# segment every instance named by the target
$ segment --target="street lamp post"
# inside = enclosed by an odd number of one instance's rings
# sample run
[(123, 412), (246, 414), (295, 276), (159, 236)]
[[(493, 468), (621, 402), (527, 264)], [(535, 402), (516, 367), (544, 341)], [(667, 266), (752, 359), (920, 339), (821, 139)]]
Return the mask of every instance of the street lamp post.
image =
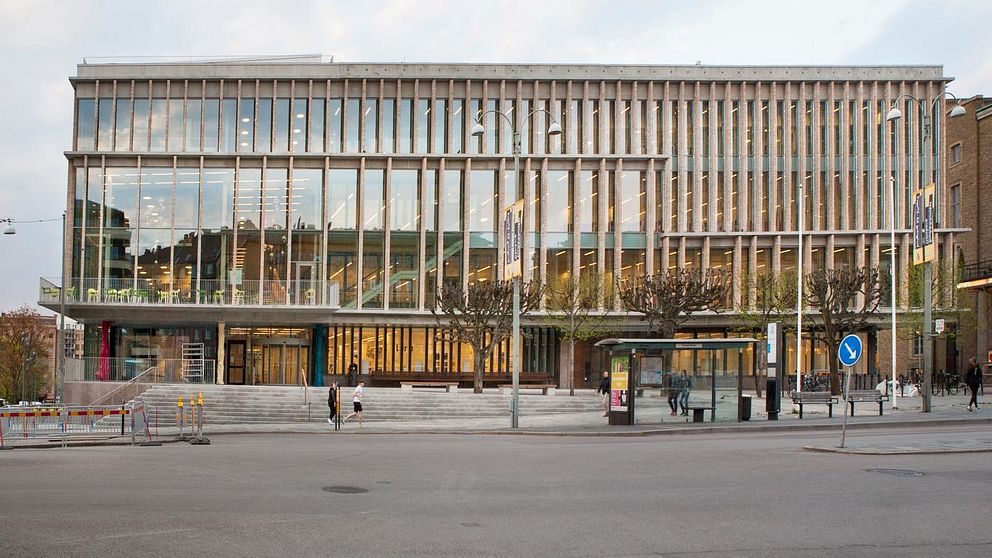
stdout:
[(61, 272), (61, 281), (59, 293), (60, 299), (59, 323), (58, 340), (56, 345), (57, 355), (58, 369), (55, 388), (55, 399), (56, 403), (61, 403), (64, 384), (65, 368), (65, 296), (67, 285), (65, 270), (66, 244), (67, 229), (66, 228), (66, 220), (67, 212), (63, 210), (62, 217), (61, 264), (60, 268)]
[[(519, 428), (519, 391), (520, 359), (520, 291), (521, 275), (512, 277), (513, 293), (512, 326), (511, 334), (512, 354), (512, 409), (511, 428)], [(507, 121), (512, 131), (512, 147), (514, 162), (514, 184), (518, 190), (523, 187), (520, 180), (519, 171), (519, 160), (521, 152), (521, 138), (513, 120), (504, 113), (497, 110), (493, 109), (479, 113), (476, 118), (471, 130), (471, 136), (481, 136), (485, 133), (485, 129), (481, 122), (482, 117), (489, 113), (497, 114)], [(551, 119), (551, 123), (548, 129), (548, 134), (553, 136), (561, 134), (561, 128), (550, 111), (540, 108), (532, 111), (524, 116), (525, 120), (534, 114), (540, 112), (547, 113)], [(528, 230), (525, 234), (529, 234)]]
[(896, 293), (895, 240), (895, 210), (896, 190), (894, 177), (890, 177), (890, 182), (891, 186), (889, 203), (890, 209), (890, 293), (891, 331), (890, 335), (891, 355), (891, 367), (892, 383), (891, 393), (892, 409), (898, 409), (898, 401), (897, 403), (898, 392), (896, 389), (897, 375), (896, 358)]
[(802, 338), (803, 292), (803, 245), (804, 225), (805, 203), (805, 192), (804, 185), (801, 181), (798, 185), (798, 231), (797, 276), (797, 321), (796, 344), (796, 394), (801, 393), (801, 371), (803, 355)]
[[(911, 99), (919, 105), (924, 121), (924, 129), (922, 141), (923, 158), (922, 167), (925, 183), (935, 175), (935, 191), (933, 203), (932, 229), (936, 230), (939, 220), (939, 195), (940, 189), (938, 159), (933, 160), (933, 171), (928, 164), (933, 157), (931, 144), (932, 140), (932, 117), (938, 102), (943, 100), (945, 96), (951, 97), (956, 103), (950, 112), (950, 118), (964, 115), (966, 111), (954, 95), (945, 91), (932, 98), (929, 105), (911, 94), (903, 94), (896, 98), (886, 116), (886, 121), (893, 121), (902, 118), (902, 111), (895, 105), (904, 98)], [(923, 292), (923, 310), (924, 314), (923, 335), (924, 383), (922, 392), (922, 411), (926, 413), (931, 412), (932, 349), (932, 332), (933, 328), (932, 315), (932, 261), (924, 261)]]

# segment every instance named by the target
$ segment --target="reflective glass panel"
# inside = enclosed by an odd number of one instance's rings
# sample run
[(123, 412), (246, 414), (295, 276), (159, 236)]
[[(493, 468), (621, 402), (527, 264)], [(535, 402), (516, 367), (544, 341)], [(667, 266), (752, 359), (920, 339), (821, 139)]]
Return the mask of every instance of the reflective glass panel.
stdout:
[(365, 103), (365, 107), (363, 112), (364, 132), (362, 151), (368, 153), (373, 153), (379, 151), (377, 143), (377, 115), (378, 102), (374, 99), (367, 99)]
[(173, 168), (156, 168), (144, 167), (141, 172), (140, 196), (140, 228), (146, 228), (167, 229), (172, 227), (173, 193)]
[(190, 99), (187, 103), (185, 120), (186, 134), (186, 142), (185, 147), (186, 151), (201, 151), (201, 117), (202, 103), (200, 99)]
[(222, 103), (221, 131), (220, 150), (226, 153), (231, 153), (236, 151), (238, 122), (237, 99), (224, 99)]
[(468, 214), (470, 231), (481, 231), (490, 232), (495, 230), (495, 217), (496, 213), (495, 202), (495, 171), (487, 170), (472, 170), (471, 175), (469, 209)]
[(183, 127), (183, 100), (177, 100), (173, 99), (168, 101), (168, 145), (167, 149), (170, 151), (183, 151), (184, 132)]
[(238, 117), (238, 135), (237, 140), (239, 152), (252, 152), (255, 139), (254, 135), (255, 105), (254, 99), (248, 98), (242, 98), (240, 101), (240, 107)]
[(417, 140), (416, 153), (428, 153), (429, 126), (431, 109), (430, 101), (425, 99), (419, 99), (417, 105)]
[(396, 231), (414, 231), (419, 228), (418, 191), (419, 170), (392, 170), (391, 195), (389, 206), (391, 213), (390, 219), (391, 223), (390, 229)]
[(255, 137), (255, 152), (271, 152), (272, 142), (271, 136), (272, 132), (272, 109), (273, 103), (271, 98), (266, 98), (257, 100), (257, 117)]
[(394, 99), (385, 99), (383, 102), (382, 127), (382, 139), (380, 143), (380, 152), (389, 153), (395, 152), (395, 145), (396, 139), (395, 134), (396, 104)]
[(401, 99), (399, 102), (399, 108), (397, 117), (398, 123), (398, 153), (411, 153), (413, 147), (412, 104), (412, 100), (408, 99)]
[(447, 129), (446, 121), (447, 115), (447, 107), (446, 100), (442, 99), (435, 100), (435, 106), (432, 113), (433, 117), (433, 145), (431, 151), (433, 153), (444, 153), (448, 152), (448, 146), (446, 133)]
[(361, 121), (360, 104), (359, 99), (347, 99), (347, 105), (346, 126), (347, 128), (346, 139), (346, 147), (345, 152), (352, 153), (359, 153), (359, 128)]
[(357, 191), (358, 171), (350, 169), (331, 169), (329, 175), (328, 198), (328, 229), (355, 229), (357, 212)]
[(179, 228), (189, 228), (194, 229), (198, 226), (200, 172), (198, 168), (178, 168), (176, 172), (174, 227)]
[(363, 220), (363, 229), (368, 230), (375, 230), (383, 228), (384, 196), (384, 171), (380, 169), (369, 169), (365, 171), (364, 181)]
[(295, 152), (305, 152), (306, 150), (308, 102), (306, 98), (294, 98), (292, 102), (292, 108), (290, 118), (290, 127), (291, 131), (290, 138), (290, 151)]
[(442, 190), (443, 216), (443, 231), (461, 231), (463, 214), (462, 207), (462, 181), (463, 171), (457, 170), (446, 170), (443, 175), (444, 181)]
[(294, 169), (290, 196), (291, 228), (299, 230), (305, 229), (316, 230), (320, 228), (321, 218), (321, 199), (323, 171), (319, 169)]
[(572, 225), (571, 217), (572, 183), (570, 171), (548, 171), (547, 196), (555, 202), (547, 204), (547, 232), (570, 232)]
[(138, 99), (134, 101), (133, 139), (132, 137), (133, 150), (141, 152), (148, 151), (149, 147), (149, 114), (150, 102), (146, 99)]
[(121, 99), (117, 100), (116, 115), (115, 151), (127, 151), (131, 150), (130, 144), (131, 136), (131, 101), (127, 99)]
[(113, 99), (107, 98), (100, 98), (99, 103), (98, 142), (97, 149), (101, 151), (108, 151), (112, 150), (113, 143), (114, 127), (113, 121), (114, 117), (113, 108)]
[(212, 229), (231, 228), (233, 218), (234, 184), (234, 169), (214, 169), (208, 168), (203, 170), (201, 199), (202, 205), (200, 221), (202, 229)]
[(291, 117), (290, 110), (290, 100), (286, 98), (276, 98), (274, 108), (275, 108), (274, 117), (274, 143), (272, 151), (277, 152), (285, 152), (289, 151), (289, 147), (291, 126), (290, 121)]
[(154, 152), (161, 152), (166, 150), (167, 104), (164, 99), (153, 99), (151, 105), (151, 121), (150, 144), (150, 150)]
[(311, 104), (310, 110), (309, 129), (309, 142), (307, 148), (307, 152), (320, 153), (324, 152), (325, 138), (324, 140), (325, 122), (325, 116), (324, 112), (325, 104), (323, 99), (314, 99)]
[(328, 116), (328, 131), (329, 143), (327, 147), (327, 151), (333, 153), (341, 152), (343, 147), (342, 139), (343, 133), (342, 103), (341, 99), (329, 99), (327, 108)]
[(78, 99), (77, 129), (77, 150), (84, 151), (94, 150), (94, 123), (96, 115), (96, 103), (94, 99)]
[(214, 152), (218, 150), (219, 143), (220, 123), (220, 103), (219, 99), (206, 99), (203, 106), (203, 151)]

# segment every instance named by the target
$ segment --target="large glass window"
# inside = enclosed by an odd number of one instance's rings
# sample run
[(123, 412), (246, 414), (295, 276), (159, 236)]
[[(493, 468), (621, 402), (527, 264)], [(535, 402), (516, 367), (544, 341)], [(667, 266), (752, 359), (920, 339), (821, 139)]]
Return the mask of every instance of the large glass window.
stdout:
[(318, 301), (318, 292), (320, 285), (320, 256), (322, 249), (322, 235), (320, 230), (322, 181), (323, 173), (322, 169), (293, 169), (290, 196), (290, 218), (292, 231), (290, 276), (292, 280), (289, 286), (289, 298), (299, 304), (312, 304)]
[(173, 215), (173, 170), (169, 168), (154, 168), (146, 167), (141, 170), (140, 181), (140, 228), (168, 229), (172, 227)]
[(352, 153), (359, 153), (359, 132), (361, 121), (360, 104), (359, 99), (351, 98), (347, 99), (346, 108), (347, 112), (346, 117), (346, 147), (345, 152)]
[(234, 169), (204, 169), (202, 180), (202, 188), (201, 228), (209, 230), (217, 230), (231, 227), (233, 211), (232, 205), (234, 198)]
[(355, 229), (357, 221), (357, 170), (347, 169), (331, 169), (329, 175), (328, 198), (328, 229)]
[(267, 152), (272, 150), (272, 114), (273, 100), (270, 98), (258, 99), (257, 106), (257, 116), (255, 140), (255, 151), (262, 152)]
[(398, 124), (398, 153), (412, 153), (413, 147), (413, 128), (412, 121), (413, 115), (412, 100), (408, 99), (401, 99), (398, 101), (399, 107), (397, 118)]
[(321, 226), (321, 208), (323, 171), (319, 169), (294, 169), (289, 204), (291, 225), (294, 230), (319, 230)]
[(464, 105), (464, 101), (460, 99), (456, 99), (452, 101), (451, 110), (451, 135), (453, 143), (449, 152), (458, 153), (465, 153), (464, 138), (464, 122), (465, 116)]
[(366, 153), (374, 153), (380, 151), (377, 139), (377, 135), (378, 103), (376, 99), (366, 99), (363, 113), (364, 127), (364, 136), (362, 144), (362, 151)]
[[(288, 241), (287, 232), (289, 228), (287, 207), (288, 193), (288, 169), (268, 168), (265, 172), (263, 192), (262, 217), (264, 227), (263, 268), (262, 303), (286, 303), (288, 299), (287, 269), (288, 265), (287, 256)], [(252, 300), (252, 292), (245, 299)]]
[(430, 101), (426, 99), (419, 99), (417, 105), (417, 142), (416, 153), (428, 153), (429, 126), (431, 109)]
[(357, 259), (358, 233), (353, 231), (340, 231), (328, 232), (328, 244), (327, 263), (328, 283), (329, 289), (335, 284), (339, 291), (339, 300), (342, 307), (354, 307), (356, 303), (358, 270)]
[(469, 230), (476, 232), (491, 232), (495, 230), (495, 217), (496, 213), (495, 202), (495, 172), (488, 170), (472, 170), (471, 177), (469, 207)]
[(150, 102), (146, 99), (138, 99), (134, 101), (133, 150), (143, 152), (149, 150), (149, 132)]
[(117, 101), (116, 114), (116, 124), (115, 151), (131, 151), (131, 101), (128, 99), (120, 99)]
[(109, 98), (100, 98), (98, 106), (99, 110), (98, 117), (98, 138), (97, 149), (101, 151), (109, 151), (113, 149), (113, 136), (115, 131), (113, 122), (114, 118), (113, 105), (113, 99)]
[(172, 99), (168, 101), (168, 144), (167, 149), (170, 151), (183, 151), (184, 130), (183, 126), (184, 120), (184, 105), (182, 99)]
[(363, 229), (368, 230), (378, 230), (383, 228), (384, 198), (384, 171), (380, 169), (369, 169), (365, 171), (364, 182), (363, 207)]
[(277, 152), (285, 152), (289, 151), (290, 143), (291, 121), (290, 100), (287, 98), (276, 98), (274, 108), (274, 143), (272, 151)]
[(383, 308), (383, 277), (384, 273), (383, 262), (384, 252), (383, 231), (378, 231), (364, 231), (363, 270), (364, 275), (362, 279), (363, 286), (362, 305), (366, 308)]
[(185, 120), (186, 138), (185, 149), (188, 151), (201, 151), (201, 117), (202, 103), (200, 99), (191, 99), (187, 101)]
[(324, 137), (325, 127), (325, 116), (324, 112), (325, 104), (322, 99), (314, 99), (311, 104), (310, 108), (309, 131), (309, 139), (307, 151), (313, 153), (321, 153), (325, 151), (325, 141)]
[(391, 195), (389, 206), (391, 213), (390, 222), (390, 229), (396, 231), (416, 231), (419, 227), (419, 207), (418, 190), (419, 170), (392, 170)]
[(397, 308), (413, 308), (417, 306), (418, 286), (419, 234), (415, 232), (395, 232), (390, 235), (390, 307)]
[(572, 228), (572, 219), (571, 202), (573, 198), (572, 191), (572, 173), (568, 171), (555, 170), (547, 172), (547, 194), (555, 203), (547, 205), (547, 231), (552, 233), (561, 232), (570, 232)]
[(579, 228), (580, 232), (593, 232), (598, 230), (598, 195), (599, 189), (597, 172), (593, 171), (582, 171), (580, 180), (579, 205)]
[(161, 152), (166, 150), (167, 106), (167, 101), (163, 99), (153, 99), (151, 105), (151, 121), (150, 150), (154, 152)]
[(433, 117), (433, 145), (431, 151), (433, 153), (448, 153), (448, 145), (446, 133), (447, 129), (446, 121), (447, 115), (447, 107), (446, 100), (442, 99), (435, 100), (435, 106), (432, 113)]
[(238, 152), (252, 152), (254, 148), (255, 138), (255, 130), (254, 126), (255, 116), (255, 103), (254, 99), (248, 98), (241, 98), (238, 119)]
[(328, 116), (328, 133), (329, 143), (327, 147), (328, 152), (337, 153), (343, 151), (343, 145), (342, 141), (343, 133), (342, 103), (341, 99), (329, 99), (327, 108)]
[(290, 151), (299, 153), (307, 151), (306, 143), (307, 135), (307, 121), (308, 103), (306, 98), (293, 98), (290, 116)]
[(394, 153), (396, 142), (395, 130), (396, 114), (396, 101), (393, 99), (384, 99), (382, 104), (383, 108), (382, 121), (382, 135), (380, 145), (380, 151), (384, 153)]
[(78, 99), (77, 124), (77, 150), (84, 151), (94, 150), (94, 123), (96, 115), (96, 103), (94, 99)]
[(646, 185), (646, 180), (643, 172), (626, 171), (621, 174), (621, 186), (619, 210), (620, 214), (620, 231), (625, 232), (641, 232), (645, 231)]
[(218, 150), (219, 143), (220, 123), (220, 103), (219, 99), (206, 99), (203, 106), (203, 151), (210, 152), (214, 152)]
[(226, 153), (236, 152), (237, 132), (238, 127), (237, 122), (238, 117), (237, 108), (237, 100), (229, 98), (223, 100), (221, 108), (222, 109), (220, 150)]
[[(105, 280), (105, 289), (117, 289), (130, 287), (135, 265), (133, 248), (137, 243), (138, 207), (138, 171), (134, 168), (115, 168), (107, 167), (104, 185), (103, 267), (102, 274)], [(167, 240), (159, 246), (168, 246)], [(95, 186), (91, 181), (90, 188)], [(94, 221), (93, 228), (97, 225)]]
[(443, 231), (462, 231), (462, 218), (463, 214), (462, 205), (462, 179), (463, 171), (457, 170), (446, 170), (444, 173), (444, 179), (442, 196), (443, 210)]

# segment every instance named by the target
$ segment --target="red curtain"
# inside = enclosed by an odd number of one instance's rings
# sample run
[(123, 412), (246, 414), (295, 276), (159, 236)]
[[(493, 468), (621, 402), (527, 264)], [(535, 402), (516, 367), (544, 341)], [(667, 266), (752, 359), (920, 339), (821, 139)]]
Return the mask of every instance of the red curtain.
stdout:
[(99, 366), (96, 375), (97, 381), (107, 381), (110, 377), (110, 359), (109, 336), (110, 321), (103, 321), (101, 324), (101, 342), (99, 354)]

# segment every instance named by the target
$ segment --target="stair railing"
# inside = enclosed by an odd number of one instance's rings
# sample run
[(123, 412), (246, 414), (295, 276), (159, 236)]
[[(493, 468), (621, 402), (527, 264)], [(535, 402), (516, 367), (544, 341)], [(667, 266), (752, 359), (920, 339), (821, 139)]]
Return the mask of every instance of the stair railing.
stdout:
[(303, 388), (304, 392), (304, 402), (306, 406), (307, 410), (307, 419), (309, 423), (311, 416), (311, 405), (309, 388), (308, 381), (306, 377), (305, 369), (301, 368), (298, 376), (299, 378), (299, 385)]
[[(120, 392), (124, 391), (129, 388), (135, 385), (142, 379), (156, 369), (156, 366), (151, 366), (144, 371), (130, 379), (130, 380), (98, 398), (88, 405), (92, 407), (103, 403), (111, 399)], [(134, 398), (131, 397), (126, 400), (129, 401)], [(126, 403), (122, 399), (121, 404)]]

